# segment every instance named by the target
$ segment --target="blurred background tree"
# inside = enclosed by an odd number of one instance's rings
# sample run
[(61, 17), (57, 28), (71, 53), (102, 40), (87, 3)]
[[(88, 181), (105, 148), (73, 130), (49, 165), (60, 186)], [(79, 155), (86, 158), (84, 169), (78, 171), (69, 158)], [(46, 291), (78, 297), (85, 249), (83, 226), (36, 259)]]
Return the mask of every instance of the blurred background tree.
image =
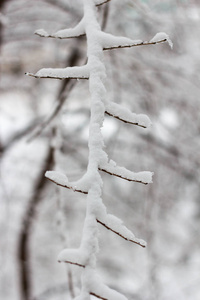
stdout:
[[(198, 1), (162, 1), (116, 0), (99, 9), (99, 17), (106, 32), (138, 39), (148, 40), (161, 30), (167, 32), (175, 44), (172, 52), (166, 44), (105, 52), (108, 78), (107, 87), (110, 100), (120, 103), (138, 113), (146, 113), (154, 123), (149, 131), (123, 124), (107, 116), (103, 130), (108, 154), (121, 165), (136, 171), (147, 169), (155, 172), (154, 183), (146, 187), (104, 175), (104, 200), (109, 211), (125, 220), (125, 224), (149, 243), (147, 249), (141, 249), (124, 241), (101, 228), (101, 253), (99, 257), (99, 271), (112, 288), (116, 288), (130, 299), (147, 300), (199, 299), (200, 236), (199, 229), (200, 204), (199, 175), (200, 168), (199, 155), (200, 134), (199, 69), (200, 64), (199, 53), (200, 10)], [(44, 178), (44, 172), (55, 164), (55, 160), (72, 181), (77, 179), (87, 167), (87, 145), (89, 118), (89, 97), (87, 81), (54, 81), (50, 79), (34, 79), (23, 76), (26, 71), (34, 72), (42, 67), (61, 67), (84, 64), (86, 57), (85, 38), (68, 40), (43, 39), (33, 34), (36, 29), (43, 28), (49, 32), (73, 26), (81, 19), (82, 13), (81, 1), (51, 0), (26, 1), (22, 0), (0, 1), (0, 45), (1, 49), (0, 116), (0, 222), (1, 237), (0, 244), (1, 253), (0, 294), (2, 299), (65, 299), (77, 294), (80, 284), (80, 270), (57, 264), (57, 254), (65, 246), (75, 247), (79, 244), (85, 212), (85, 196), (57, 188)], [(60, 115), (59, 132), (54, 130), (55, 115), (59, 110)], [(59, 158), (55, 154), (55, 139), (62, 142), (59, 146)]]

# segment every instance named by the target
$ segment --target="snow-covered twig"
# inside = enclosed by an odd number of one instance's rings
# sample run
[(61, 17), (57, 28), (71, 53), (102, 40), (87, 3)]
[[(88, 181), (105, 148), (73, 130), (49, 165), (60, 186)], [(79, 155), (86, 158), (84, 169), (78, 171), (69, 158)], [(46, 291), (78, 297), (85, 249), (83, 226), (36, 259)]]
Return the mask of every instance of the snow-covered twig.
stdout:
[(56, 38), (62, 39), (73, 38), (79, 37), (85, 35), (84, 19), (83, 19), (73, 28), (71, 28), (57, 31), (56, 33), (51, 34), (47, 33), (44, 29), (40, 29), (35, 31), (35, 34), (41, 37)]
[(94, 1), (97, 7), (98, 6), (99, 6), (108, 2), (112, 0), (94, 0)]
[(88, 194), (88, 191), (80, 189), (79, 188), (75, 183), (70, 183), (68, 180), (67, 176), (59, 172), (55, 171), (46, 171), (45, 176), (47, 178), (51, 181), (55, 183), (56, 185), (61, 186), (65, 188), (73, 190), (74, 192), (78, 192), (86, 194)]
[(134, 40), (124, 37), (115, 36), (111, 34), (103, 32), (101, 32), (100, 35), (101, 42), (102, 44), (103, 50), (109, 50), (119, 48), (129, 48), (133, 47), (138, 46), (152, 45), (161, 43), (168, 42), (169, 45), (172, 49), (173, 45), (173, 44), (169, 37), (166, 33), (162, 32), (156, 34), (150, 41)]
[(136, 114), (132, 112), (128, 109), (116, 103), (110, 102), (106, 102), (105, 107), (106, 110), (105, 113), (125, 123), (126, 123), (139, 126), (144, 128), (148, 128), (151, 126), (151, 122), (148, 116), (143, 114)]
[(133, 239), (126, 237), (127, 236), (123, 233), (122, 235), (122, 233), (117, 231), (110, 226), (103, 222), (102, 222), (98, 219), (97, 218), (97, 222), (103, 226), (107, 229), (111, 231), (127, 241), (129, 241), (143, 247), (144, 249), (146, 246), (146, 242), (140, 239), (134, 238)]
[(90, 292), (91, 297), (92, 296), (96, 296), (94, 297), (104, 300), (108, 300), (108, 299), (96, 294), (92, 292)]
[(26, 75), (31, 76), (37, 78), (44, 78), (63, 79), (67, 79), (65, 78), (74, 79), (89, 79), (89, 73), (90, 71), (88, 65), (84, 65), (84, 66), (75, 67), (59, 68), (44, 68), (39, 70), (36, 74), (30, 73), (26, 73)]
[(126, 180), (140, 183), (145, 184), (152, 183), (152, 180), (153, 172), (145, 171), (135, 173), (123, 167), (121, 167), (117, 166), (115, 162), (111, 160), (109, 161), (111, 162), (103, 164), (99, 166), (99, 170), (103, 171), (111, 175), (113, 175)]

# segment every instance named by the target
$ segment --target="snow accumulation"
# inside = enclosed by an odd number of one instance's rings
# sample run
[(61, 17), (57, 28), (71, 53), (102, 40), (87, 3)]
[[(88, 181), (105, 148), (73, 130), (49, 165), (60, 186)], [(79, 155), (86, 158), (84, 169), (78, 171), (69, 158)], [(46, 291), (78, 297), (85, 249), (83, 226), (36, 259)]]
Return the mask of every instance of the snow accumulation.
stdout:
[(115, 36), (111, 34), (103, 32), (100, 32), (99, 34), (99, 38), (101, 42), (103, 49), (109, 49), (121, 47), (128, 47), (140, 44), (142, 43), (142, 40), (134, 40), (124, 37), (119, 36)]
[(106, 102), (105, 107), (107, 113), (125, 122), (137, 125), (143, 127), (148, 128), (152, 125), (151, 121), (147, 115), (141, 114), (136, 114), (132, 112), (127, 108), (115, 103), (111, 102)]
[(47, 178), (55, 182), (56, 183), (64, 186), (68, 184), (69, 183), (68, 180), (67, 176), (64, 174), (60, 172), (56, 171), (46, 171), (45, 176)]
[(108, 2), (111, 0), (94, 0), (94, 2), (96, 5), (100, 5)]
[(74, 28), (64, 29), (65, 30), (60, 30), (55, 33), (50, 34), (45, 31), (46, 30), (40, 29), (35, 31), (35, 35), (36, 34), (42, 37), (47, 37), (58, 38), (62, 39), (69, 38), (77, 37), (81, 36), (85, 34), (84, 21), (84, 17)]
[(152, 183), (152, 180), (153, 172), (148, 171), (144, 171), (136, 173), (129, 170), (124, 167), (121, 167), (113, 164), (113, 160), (112, 163), (105, 163), (101, 165), (100, 164), (100, 169), (104, 171), (104, 170), (110, 174), (120, 177), (129, 181), (133, 181), (140, 182), (145, 184)]
[(88, 180), (85, 182), (81, 184), (83, 185), (78, 184), (78, 182), (69, 182), (67, 176), (64, 174), (60, 172), (56, 171), (48, 171), (45, 173), (45, 177), (52, 181), (58, 185), (62, 186), (66, 188), (71, 189), (74, 191), (81, 192), (86, 194), (88, 193), (87, 186)]
[(77, 248), (79, 249), (65, 249), (60, 252), (58, 256), (58, 261), (61, 262), (67, 262), (80, 266), (85, 267), (87, 255), (80, 249), (82, 248)]
[[(89, 88), (91, 96), (91, 113), (88, 145), (89, 149), (89, 155), (88, 168), (86, 173), (80, 180), (70, 183), (65, 175), (56, 171), (47, 171), (45, 176), (57, 184), (78, 191), (82, 191), (88, 194), (87, 198), (86, 215), (83, 230), (81, 245), (78, 249), (65, 249), (61, 251), (58, 257), (58, 261), (71, 263), (84, 268), (82, 279), (82, 291), (79, 299), (84, 299), (83, 293), (89, 294), (102, 299), (117, 300), (126, 300), (126, 297), (104, 285), (97, 275), (95, 270), (96, 264), (96, 255), (99, 249), (98, 244), (98, 231), (97, 222), (101, 224), (114, 233), (129, 241), (136, 243), (144, 247), (146, 246), (145, 241), (138, 239), (123, 223), (120, 219), (106, 212), (106, 208), (101, 199), (103, 185), (99, 170), (103, 171), (126, 180), (140, 182), (145, 184), (152, 183), (153, 172), (146, 171), (135, 173), (123, 167), (119, 167), (113, 160), (108, 161), (107, 155), (104, 151), (104, 143), (101, 129), (103, 124), (105, 111), (109, 114), (125, 122), (131, 123), (145, 128), (151, 125), (150, 119), (145, 114), (136, 114), (118, 104), (107, 102), (105, 85), (106, 75), (106, 69), (103, 60), (103, 50), (108, 48), (127, 47), (142, 44), (141, 40), (133, 40), (123, 37), (118, 37), (102, 32), (95, 13), (96, 11), (94, 4), (99, 5), (108, 1), (96, 0), (83, 0), (84, 8), (84, 16), (80, 23), (73, 28), (59, 31), (53, 35), (49, 35), (43, 30), (36, 31), (36, 34), (43, 36), (66, 38), (79, 35), (85, 33), (87, 40), (87, 51), (88, 61), (85, 66), (77, 67), (70, 67), (62, 69), (40, 69), (34, 77), (68, 78), (85, 78), (89, 79)], [(157, 38), (155, 36), (155, 43)]]
[(171, 48), (173, 48), (173, 44), (171, 40), (167, 34), (163, 32), (160, 32), (156, 34), (150, 41), (150, 43), (154, 43), (155, 41), (155, 43), (166, 40)]
[(106, 227), (110, 230), (117, 234), (126, 240), (136, 243), (142, 246), (142, 247), (146, 247), (146, 243), (144, 240), (136, 238), (134, 234), (124, 225), (122, 220), (111, 214), (104, 214), (104, 216), (101, 215), (99, 219), (98, 218), (99, 223), (100, 223)]
[(42, 37), (49, 37), (49, 34), (43, 29), (39, 29), (34, 32), (34, 33)]
[(49, 78), (47, 77), (53, 78), (57, 78), (61, 79), (68, 78), (87, 79), (89, 78), (89, 69), (88, 65), (83, 65), (85, 66), (79, 66), (63, 68), (44, 68), (40, 70), (34, 75), (35, 77), (44, 78)]

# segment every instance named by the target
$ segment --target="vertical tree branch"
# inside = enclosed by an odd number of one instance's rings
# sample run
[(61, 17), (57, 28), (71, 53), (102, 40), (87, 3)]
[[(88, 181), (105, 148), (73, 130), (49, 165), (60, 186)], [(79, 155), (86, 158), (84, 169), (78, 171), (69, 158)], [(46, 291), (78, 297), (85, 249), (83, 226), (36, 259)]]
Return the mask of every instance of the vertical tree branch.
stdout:
[(53, 148), (50, 146), (47, 152), (46, 158), (42, 169), (38, 177), (35, 185), (33, 194), (29, 202), (24, 215), (22, 227), (19, 235), (18, 242), (18, 250), (17, 254), (18, 256), (19, 276), (19, 280), (21, 295), (21, 300), (30, 300), (32, 291), (31, 276), (31, 268), (30, 253), (29, 244), (32, 226), (33, 223), (36, 216), (37, 207), (41, 200), (41, 194), (45, 187), (47, 183), (47, 181), (44, 176), (45, 171), (53, 166)]

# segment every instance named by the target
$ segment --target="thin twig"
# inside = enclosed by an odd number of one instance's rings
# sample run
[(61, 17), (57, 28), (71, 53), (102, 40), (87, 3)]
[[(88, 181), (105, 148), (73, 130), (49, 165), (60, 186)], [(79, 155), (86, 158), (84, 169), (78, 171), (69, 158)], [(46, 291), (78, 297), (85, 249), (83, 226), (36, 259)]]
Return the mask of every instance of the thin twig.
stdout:
[[(38, 128), (34, 131), (28, 140), (29, 141), (31, 141), (39, 135), (41, 134), (41, 133), (60, 112), (65, 102), (74, 86), (77, 82), (78, 81), (71, 80), (67, 78), (62, 81), (62, 82), (59, 89), (56, 101), (57, 103), (52, 112), (44, 121), (40, 123)], [(66, 65), (71, 66), (69, 67), (76, 65), (76, 64), (81, 57), (81, 53), (78, 48), (78, 44), (77, 46), (73, 48), (70, 55), (67, 59)]]
[(77, 263), (69, 261), (58, 261), (59, 263), (63, 262), (75, 265), (80, 267), (85, 268), (85, 265), (84, 265)]
[(105, 0), (99, 4), (96, 4), (97, 7), (102, 5), (112, 0)]
[(114, 230), (104, 223), (97, 219), (96, 219), (98, 223), (99, 223), (106, 228), (114, 233), (118, 235), (122, 238), (126, 240), (134, 243), (144, 248), (147, 246), (141, 243), (127, 238), (118, 232)]
[(78, 38), (85, 36), (85, 34), (76, 35), (67, 37), (61, 37), (50, 34), (46, 35), (43, 35), (36, 31), (35, 34), (36, 35), (41, 36), (39, 37), (52, 38), (63, 39)]
[(125, 120), (126, 119), (123, 119), (120, 117), (112, 114), (107, 111), (105, 111), (106, 114), (115, 118), (125, 123), (132, 124), (132, 125), (136, 125), (143, 128), (147, 128), (147, 127), (138, 123)]
[(59, 186), (61, 186), (65, 188), (69, 189), (75, 192), (79, 192), (84, 194), (88, 194), (88, 191), (85, 191), (77, 189), (71, 186), (66, 186), (68, 185), (61, 184), (55, 181), (54, 180), (47, 177), (46, 178), (54, 183)]
[(51, 76), (45, 75), (47, 76), (42, 75), (44, 76), (39, 76), (35, 74), (27, 72), (26, 74), (25, 72), (25, 75), (36, 78), (44, 78), (57, 79), (61, 80), (68, 79), (87, 79), (88, 81), (89, 77), (77, 77), (79, 76), (75, 77), (71, 76), (67, 77)]
[(92, 292), (90, 292), (90, 296), (91, 295), (103, 300), (108, 300), (108, 299), (98, 295)]
[(136, 44), (122, 45), (108, 47), (104, 47), (103, 50), (109, 50), (116, 49), (125, 48), (129, 48), (139, 46), (153, 45), (166, 42), (167, 40), (168, 39), (164, 39), (159, 41), (153, 42), (141, 42)]
[(136, 180), (128, 178), (116, 173), (113, 173), (107, 170), (100, 167), (99, 166), (99, 170), (100, 170), (107, 173), (111, 175), (114, 175), (115, 176), (126, 180), (129, 181), (140, 183), (147, 185), (149, 183), (144, 182), (140, 180)]

